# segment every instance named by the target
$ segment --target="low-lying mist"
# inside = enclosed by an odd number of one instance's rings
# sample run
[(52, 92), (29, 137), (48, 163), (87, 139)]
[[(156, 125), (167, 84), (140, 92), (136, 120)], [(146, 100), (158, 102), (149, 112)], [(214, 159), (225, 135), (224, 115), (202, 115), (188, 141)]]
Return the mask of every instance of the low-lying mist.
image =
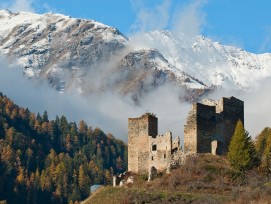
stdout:
[[(23, 75), (19, 66), (10, 65), (2, 56), (0, 66), (0, 90), (10, 98), (17, 104), (26, 108), (27, 107), (33, 112), (42, 114), (45, 110), (49, 113), (50, 119), (54, 119), (56, 115), (65, 115), (69, 121), (73, 121), (78, 122), (82, 120), (86, 121), (91, 127), (99, 127), (107, 133), (112, 133), (117, 137), (127, 142), (127, 122), (129, 117), (138, 117), (147, 112), (151, 112), (156, 114), (159, 120), (159, 134), (163, 134), (167, 131), (173, 131), (173, 137), (178, 136), (183, 140), (183, 128), (186, 117), (192, 105), (181, 101), (179, 98), (184, 92), (179, 88), (169, 85), (161, 86), (153, 91), (145, 94), (141, 97), (140, 105), (136, 105), (129, 95), (123, 96), (109, 91), (103, 92), (96, 92), (87, 96), (81, 95), (76, 91), (72, 90), (62, 93), (57, 92), (44, 81), (32, 79), (28, 79)], [(270, 115), (271, 111), (271, 98), (269, 88), (271, 84), (270, 77), (256, 85), (249, 91), (219, 89), (205, 97), (216, 99), (223, 97), (234, 96), (245, 101), (245, 128), (254, 136), (260, 132), (264, 127), (271, 125), (271, 119)]]
[(93, 127), (99, 127), (107, 133), (110, 132), (122, 140), (127, 141), (127, 122), (129, 117), (138, 117), (147, 112), (155, 113), (159, 119), (159, 133), (162, 134), (169, 130), (173, 132), (174, 136), (182, 136), (184, 120), (189, 109), (189, 104), (181, 104), (178, 97), (182, 93), (180, 89), (170, 85), (166, 85), (159, 88), (150, 93), (141, 97), (140, 106), (136, 105), (130, 96), (122, 96), (117, 93), (113, 93), (109, 91), (103, 92), (96, 92), (86, 96), (80, 94), (75, 90), (70, 90), (63, 93), (59, 93), (49, 86), (47, 81), (28, 79), (23, 75), (20, 67), (15, 65), (11, 65), (2, 57), (0, 61), (0, 90), (17, 104), (26, 108), (27, 107), (33, 112), (42, 114), (45, 110), (48, 112), (50, 119), (54, 119), (56, 115), (65, 115), (69, 121), (73, 121), (77, 122), (83, 120)]

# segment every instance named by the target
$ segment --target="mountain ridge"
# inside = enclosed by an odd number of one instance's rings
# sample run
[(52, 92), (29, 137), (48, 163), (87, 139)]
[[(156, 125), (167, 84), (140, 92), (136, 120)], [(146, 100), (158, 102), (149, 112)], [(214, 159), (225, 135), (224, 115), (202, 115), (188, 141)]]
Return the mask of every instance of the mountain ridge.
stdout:
[[(7, 55), (12, 60), (17, 59), (26, 77), (39, 77), (46, 78), (53, 87), (60, 91), (71, 88), (75, 88), (83, 93), (107, 89), (116, 91), (123, 95), (131, 94), (137, 97), (142, 94), (142, 90), (149, 91), (161, 85), (169, 83), (187, 89), (209, 90), (218, 87), (233, 89), (249, 89), (252, 85), (251, 81), (259, 81), (271, 75), (271, 69), (269, 65), (271, 61), (271, 54), (267, 53), (256, 55), (231, 46), (225, 46), (208, 38), (201, 36), (188, 37), (183, 34), (166, 31), (152, 31), (139, 36), (126, 37), (117, 29), (92, 20), (78, 19), (60, 14), (34, 14), (26, 12), (14, 13), (7, 10), (0, 10), (0, 53)], [(93, 86), (95, 80), (101, 81), (98, 87)]]
[[(269, 65), (271, 62), (271, 57), (270, 53), (260, 54), (254, 54), (235, 47), (222, 45), (218, 42), (215, 42), (208, 38), (201, 36), (188, 37), (183, 35), (177, 35), (167, 31), (153, 31), (146, 34), (146, 38), (151, 42), (150, 45), (161, 51), (161, 52), (172, 64), (209, 85), (222, 86), (228, 88), (238, 88), (245, 89), (250, 87), (250, 81), (249, 77), (252, 73), (256, 75), (255, 81), (271, 75), (271, 70)], [(155, 44), (161, 47), (159, 49)], [(241, 76), (245, 74), (245, 78)], [(158, 44), (158, 41), (163, 43)]]

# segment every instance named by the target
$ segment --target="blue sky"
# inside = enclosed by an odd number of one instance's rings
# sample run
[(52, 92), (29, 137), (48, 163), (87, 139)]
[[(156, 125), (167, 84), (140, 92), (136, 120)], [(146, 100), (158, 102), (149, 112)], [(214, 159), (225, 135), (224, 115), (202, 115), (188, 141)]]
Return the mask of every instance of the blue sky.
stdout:
[(194, 34), (201, 34), (212, 39), (228, 45), (233, 45), (254, 53), (271, 52), (271, 0), (0, 0), (0, 7), (9, 9), (15, 11), (30, 11), (38, 13), (54, 12), (63, 14), (78, 18), (94, 19), (95, 20), (111, 26), (117, 27), (120, 31), (128, 36), (134, 32), (147, 31), (155, 29), (163, 29), (178, 30)]

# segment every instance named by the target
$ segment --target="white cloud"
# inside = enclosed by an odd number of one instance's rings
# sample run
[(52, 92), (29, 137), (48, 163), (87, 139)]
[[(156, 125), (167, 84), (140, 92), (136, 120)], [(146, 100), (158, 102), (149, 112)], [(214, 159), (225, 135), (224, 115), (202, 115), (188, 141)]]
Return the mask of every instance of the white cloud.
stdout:
[[(117, 94), (110, 92), (106, 92), (93, 94), (87, 97), (80, 95), (73, 91), (60, 94), (47, 85), (47, 83), (42, 83), (26, 79), (22, 74), (19, 67), (10, 65), (4, 58), (0, 58), (0, 91), (7, 95), (19, 105), (24, 107), (28, 107), (31, 111), (43, 113), (45, 109), (53, 119), (55, 115), (65, 115), (69, 121), (79, 121), (83, 119), (90, 125), (94, 127), (99, 127), (106, 132), (111, 132), (120, 139), (127, 141), (127, 119), (130, 117), (138, 117), (142, 114), (147, 111), (155, 113), (159, 119), (159, 133), (162, 134), (169, 130), (173, 132), (174, 137), (178, 135), (183, 139), (183, 128), (188, 113), (191, 107), (191, 104), (181, 103), (179, 99), (180, 95), (184, 94), (180, 89), (167, 85), (155, 90), (148, 94), (144, 95), (141, 101), (141, 106), (136, 106), (129, 97), (121, 97)], [(271, 99), (270, 94), (271, 78), (267, 78), (249, 91), (219, 90), (208, 96), (209, 98), (216, 99), (223, 97), (235, 96), (245, 102), (245, 127), (254, 138), (264, 127), (271, 126), (271, 119), (270, 115), (271, 111)], [(98, 76), (97, 80), (101, 79)]]
[(146, 32), (154, 30), (161, 30), (168, 29), (174, 31), (178, 33), (183, 33), (189, 36), (200, 35), (203, 28), (206, 24), (206, 14), (203, 10), (204, 5), (207, 3), (207, 0), (192, 0), (185, 4), (175, 4), (173, 9), (172, 0), (165, 0), (161, 3), (152, 8), (147, 6), (147, 1), (139, 0), (131, 0), (132, 5), (136, 14), (136, 20), (130, 29), (135, 33), (142, 32)]
[[(99, 127), (107, 133), (111, 132), (117, 137), (127, 142), (128, 123), (127, 122), (129, 117), (138, 117), (147, 111), (155, 113), (159, 119), (159, 133), (162, 134), (169, 130), (173, 131), (173, 136), (183, 136), (183, 127), (185, 118), (189, 109), (189, 105), (180, 103), (178, 96), (182, 93), (180, 89), (169, 86), (163, 86), (146, 95), (142, 98), (140, 107), (135, 104), (130, 97), (126, 97), (110, 92), (100, 92), (91, 94), (88, 96), (83, 96), (77, 93), (73, 90), (61, 94), (56, 91), (45, 82), (36, 81), (32, 79), (26, 79), (22, 74), (19, 67), (15, 65), (10, 65), (5, 59), (0, 57), (0, 92), (3, 92), (17, 104), (26, 108), (27, 107), (32, 111), (36, 113), (43, 113), (46, 109), (52, 120), (56, 115), (65, 115), (69, 121), (77, 121), (84, 120), (93, 127)], [(94, 80), (102, 79), (98, 77)]]
[(264, 39), (263, 40), (262, 44), (260, 45), (259, 52), (270, 52), (271, 48), (271, 26), (270, 26), (265, 29), (266, 31), (266, 35)]
[(34, 6), (34, 0), (17, 0), (13, 1), (7, 1), (0, 3), (0, 7), (3, 9), (8, 9), (12, 11), (13, 12), (21, 12), (19, 11), (34, 12), (32, 13), (36, 12), (36, 10)]
[(160, 29), (164, 29), (168, 26), (169, 18), (170, 18), (169, 11), (171, 4), (171, 0), (165, 0), (160, 4), (151, 9), (147, 7), (144, 0), (131, 0), (132, 5), (136, 13), (136, 20), (134, 24), (132, 25), (131, 30), (135, 32), (146, 32), (152, 30)]
[(35, 12), (35, 8), (33, 6), (34, 0), (17, 0), (12, 4), (10, 9), (13, 11), (18, 12), (20, 11)]
[(203, 10), (203, 6), (208, 2), (205, 0), (193, 0), (188, 4), (180, 6), (177, 8), (174, 14), (172, 26), (172, 30), (179, 33), (183, 33), (187, 35), (188, 36), (193, 36), (201, 34), (202, 29), (206, 24), (206, 14)]

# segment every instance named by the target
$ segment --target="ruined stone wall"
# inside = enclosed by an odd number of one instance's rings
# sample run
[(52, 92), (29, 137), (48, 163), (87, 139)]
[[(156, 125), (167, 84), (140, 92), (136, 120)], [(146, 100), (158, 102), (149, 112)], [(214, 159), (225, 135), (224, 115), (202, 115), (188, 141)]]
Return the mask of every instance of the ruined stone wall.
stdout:
[(192, 107), (192, 108), (187, 117), (185, 126), (184, 127), (184, 152), (187, 153), (197, 153), (197, 104), (193, 104)]
[[(128, 171), (142, 174), (149, 173), (150, 169), (153, 167), (159, 172), (165, 171), (170, 164), (171, 160), (173, 142), (172, 141), (172, 133), (168, 132), (164, 135), (157, 135), (158, 129), (158, 119), (154, 116), (146, 114), (138, 118), (129, 118), (128, 121)], [(180, 149), (180, 143), (179, 139), (176, 139), (174, 145), (175, 149)]]
[(214, 106), (210, 106), (198, 103), (194, 104), (193, 103), (192, 109), (189, 113), (184, 130), (184, 149), (185, 153), (206, 153), (211, 152), (211, 144), (216, 127), (215, 108)]
[(177, 137), (173, 140), (172, 145), (172, 151), (175, 151), (181, 148), (180, 142), (180, 138), (178, 137)]
[(128, 121), (128, 171), (132, 171), (136, 173), (148, 173), (149, 167), (148, 160), (149, 162), (149, 137), (153, 137), (154, 139), (157, 135), (158, 131), (158, 121), (156, 117), (152, 115), (146, 114), (144, 114), (144, 115), (138, 118), (129, 118)]
[[(233, 134), (237, 123), (239, 119), (244, 123), (244, 102), (240, 100), (233, 97), (228, 98), (222, 98), (217, 101), (209, 100), (205, 100), (204, 104), (196, 103), (198, 104), (193, 104), (192, 109), (189, 113), (185, 127), (184, 132), (184, 151), (192, 153), (203, 153), (207, 152), (217, 154), (224, 154), (228, 151), (228, 147)], [(212, 143), (213, 141), (216, 141), (212, 144)]]
[(235, 130), (236, 125), (238, 121), (239, 120), (240, 120), (244, 123), (244, 102), (234, 97), (229, 97), (231, 98), (221, 98), (218, 102), (217, 107), (216, 105), (217, 118), (219, 119), (217, 123), (217, 130), (218, 134), (222, 136), (223, 140), (223, 151), (225, 154), (228, 150), (228, 147)]
[(131, 171), (138, 172), (138, 153), (137, 142), (139, 134), (139, 122), (138, 118), (129, 118), (128, 121), (128, 171)]
[(155, 167), (159, 173), (166, 170), (170, 163), (172, 146), (172, 133), (170, 132), (168, 132), (164, 135), (159, 135), (155, 138), (150, 137), (149, 140), (149, 149), (150, 153), (149, 162), (149, 170), (151, 167)]
[(216, 128), (216, 116), (215, 107), (202, 104), (197, 104), (197, 152), (200, 153), (211, 153), (211, 143), (214, 138), (214, 136)]

